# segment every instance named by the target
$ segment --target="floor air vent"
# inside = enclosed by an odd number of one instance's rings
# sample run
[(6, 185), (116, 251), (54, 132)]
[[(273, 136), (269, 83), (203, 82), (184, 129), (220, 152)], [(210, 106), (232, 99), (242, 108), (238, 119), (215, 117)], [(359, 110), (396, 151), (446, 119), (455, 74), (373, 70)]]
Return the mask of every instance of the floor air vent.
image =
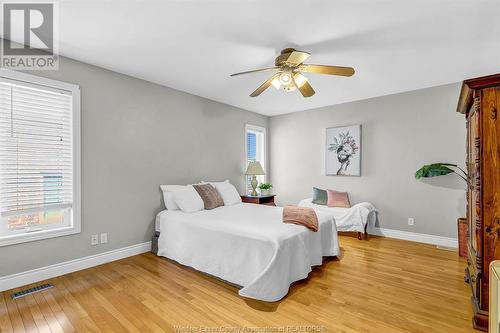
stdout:
[(42, 285), (36, 286), (32, 288), (27, 289), (17, 292), (11, 294), (11, 298), (14, 300), (31, 294), (45, 290), (53, 287), (53, 285), (49, 284), (44, 284)]

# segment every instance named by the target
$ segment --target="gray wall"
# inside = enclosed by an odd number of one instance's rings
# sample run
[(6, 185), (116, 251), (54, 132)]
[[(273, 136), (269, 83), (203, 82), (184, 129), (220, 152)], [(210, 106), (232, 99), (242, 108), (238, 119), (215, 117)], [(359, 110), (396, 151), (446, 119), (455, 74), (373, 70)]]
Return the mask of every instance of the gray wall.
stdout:
[[(81, 94), (82, 160), (82, 230), (80, 234), (3, 247), (0, 248), (0, 276), (15, 273), (148, 241), (152, 238), (154, 215), (164, 207), (159, 189), (159, 184), (182, 184), (206, 180), (222, 180), (228, 178), (242, 191), (244, 183), (244, 127), (246, 123), (267, 127), (269, 118), (260, 115), (79, 62), (62, 57), (59, 71), (41, 71), (34, 74), (80, 85)], [(108, 243), (96, 246), (90, 246), (90, 234), (108, 232)]]
[[(465, 186), (457, 176), (453, 175), (428, 180), (424, 182), (415, 180), (412, 175), (423, 164), (433, 162), (447, 162), (464, 164), (466, 131), (464, 117), (455, 112), (460, 84), (448, 85), (321, 108), (270, 118), (270, 151), (272, 180), (280, 204), (290, 203), (295, 205), (300, 200), (311, 196), (312, 186), (348, 191), (353, 202), (370, 201), (379, 209), (379, 227), (450, 237), (456, 238), (456, 218), (465, 215)], [(351, 124), (362, 124), (362, 177), (325, 176), (325, 128)], [(415, 226), (407, 226), (408, 217), (415, 217)]]

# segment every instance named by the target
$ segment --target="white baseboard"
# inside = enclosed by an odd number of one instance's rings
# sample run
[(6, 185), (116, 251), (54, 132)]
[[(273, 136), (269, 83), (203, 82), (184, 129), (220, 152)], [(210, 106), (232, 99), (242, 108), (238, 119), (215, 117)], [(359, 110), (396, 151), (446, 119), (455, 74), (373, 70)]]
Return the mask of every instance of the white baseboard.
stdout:
[(0, 277), (0, 292), (14, 288), (59, 276), (99, 265), (132, 256), (147, 252), (151, 250), (151, 241), (121, 248), (102, 253), (68, 261), (15, 274)]
[(374, 235), (411, 241), (423, 243), (436, 245), (446, 247), (458, 248), (458, 239), (454, 238), (438, 236), (426, 234), (403, 231), (391, 229), (381, 228), (375, 228), (369, 228), (368, 233)]

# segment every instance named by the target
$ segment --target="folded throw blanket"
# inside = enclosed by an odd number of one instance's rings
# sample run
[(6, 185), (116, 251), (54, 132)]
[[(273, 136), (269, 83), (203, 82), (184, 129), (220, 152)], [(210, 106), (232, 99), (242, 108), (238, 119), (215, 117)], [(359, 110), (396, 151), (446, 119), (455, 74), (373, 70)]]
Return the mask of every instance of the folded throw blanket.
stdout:
[(302, 225), (306, 227), (315, 232), (319, 231), (318, 230), (318, 219), (314, 209), (307, 207), (302, 207), (296, 206), (288, 205), (283, 208), (283, 223), (289, 223), (298, 225)]

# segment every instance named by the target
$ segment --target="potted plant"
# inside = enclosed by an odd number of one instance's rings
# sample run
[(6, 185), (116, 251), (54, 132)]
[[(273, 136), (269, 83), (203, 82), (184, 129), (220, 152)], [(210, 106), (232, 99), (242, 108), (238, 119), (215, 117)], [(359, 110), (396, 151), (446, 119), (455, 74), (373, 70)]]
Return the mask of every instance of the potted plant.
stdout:
[(260, 183), (258, 187), (260, 190), (261, 195), (269, 195), (272, 187), (273, 185), (270, 183)]
[(427, 178), (445, 175), (452, 173), (456, 174), (461, 178), (468, 184), (467, 176), (468, 177), (466, 172), (455, 164), (445, 163), (435, 163), (431, 164), (425, 165), (415, 172), (415, 179)]
[[(435, 163), (431, 164), (425, 165), (415, 172), (415, 179), (428, 178), (446, 175), (452, 173), (457, 174), (460, 178), (464, 180), (468, 188), (469, 185), (468, 176), (467, 172), (462, 169), (456, 164), (444, 163)], [(468, 226), (466, 218), (458, 218), (457, 222), (458, 230), (459, 255), (463, 257), (467, 257), (467, 240)]]

